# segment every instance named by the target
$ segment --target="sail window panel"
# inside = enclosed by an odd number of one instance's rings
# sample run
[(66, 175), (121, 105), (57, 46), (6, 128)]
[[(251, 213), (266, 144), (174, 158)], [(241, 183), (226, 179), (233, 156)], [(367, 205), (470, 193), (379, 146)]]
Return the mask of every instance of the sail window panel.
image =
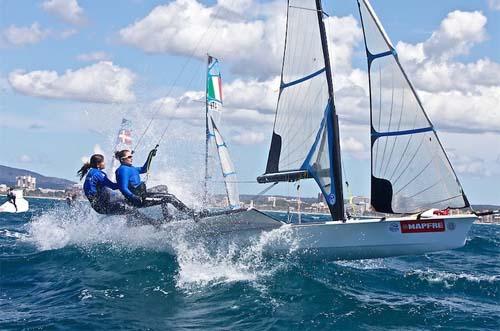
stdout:
[(323, 131), (317, 144), (313, 155), (310, 161), (309, 170), (312, 174), (320, 187), (327, 198), (331, 197), (331, 195), (334, 189), (331, 176), (332, 172), (331, 173), (330, 152), (330, 144), (328, 138), (327, 130), (323, 126), (322, 131)]
[(320, 35), (318, 17), (315, 0), (289, 0), (287, 28), (286, 45), (283, 64), (282, 77), (282, 82), (286, 84), (301, 79), (314, 73), (324, 68), (325, 66)]
[(300, 169), (304, 162), (311, 147), (314, 143), (324, 115), (325, 109), (328, 103), (329, 96), (326, 81), (326, 76), (322, 74), (301, 83), (294, 85), (282, 90), (279, 98), (274, 130), (275, 133), (281, 136), (282, 143), (279, 164), (279, 171), (288, 171)]
[(380, 137), (375, 141), (372, 151), (372, 173), (374, 177), (388, 180), (392, 187), (392, 199), (391, 203), (392, 209), (395, 213), (409, 213), (422, 211), (431, 208), (462, 208), (465, 204), (460, 185), (459, 185), (434, 131), (427, 132), (410, 135)]
[(376, 23), (370, 12), (363, 1), (359, 1), (361, 17), (362, 17), (362, 23), (364, 28), (364, 32), (365, 36), (366, 46), (369, 52), (373, 55), (377, 55), (392, 50), (388, 45), (388, 40), (386, 41), (382, 33)]
[(431, 126), (417, 98), (395, 59), (392, 55), (375, 59), (372, 63), (370, 69), (370, 79), (372, 110), (371, 114), (372, 118), (372, 125), (374, 130), (380, 133), (389, 132), (395, 132), (415, 129), (426, 128)]

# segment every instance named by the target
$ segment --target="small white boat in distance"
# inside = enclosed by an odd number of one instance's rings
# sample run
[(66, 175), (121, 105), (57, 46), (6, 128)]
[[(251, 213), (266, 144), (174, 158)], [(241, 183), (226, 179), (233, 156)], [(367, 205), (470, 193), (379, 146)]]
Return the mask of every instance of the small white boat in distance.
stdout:
[(0, 212), (17, 213), (26, 212), (29, 208), (29, 204), (27, 200), (23, 198), (23, 190), (19, 189), (17, 189), (12, 191), (13, 193), (16, 197), (15, 201), (17, 206), (17, 210), (13, 203), (9, 201), (7, 201), (1, 205), (0, 206)]

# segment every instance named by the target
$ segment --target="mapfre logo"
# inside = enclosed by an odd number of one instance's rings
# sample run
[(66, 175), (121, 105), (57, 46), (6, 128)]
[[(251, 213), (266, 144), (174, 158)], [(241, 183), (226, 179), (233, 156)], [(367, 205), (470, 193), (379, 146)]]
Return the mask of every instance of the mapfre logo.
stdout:
[(401, 231), (403, 233), (411, 233), (432, 232), (445, 232), (445, 224), (444, 220), (413, 220), (411, 221), (400, 221)]

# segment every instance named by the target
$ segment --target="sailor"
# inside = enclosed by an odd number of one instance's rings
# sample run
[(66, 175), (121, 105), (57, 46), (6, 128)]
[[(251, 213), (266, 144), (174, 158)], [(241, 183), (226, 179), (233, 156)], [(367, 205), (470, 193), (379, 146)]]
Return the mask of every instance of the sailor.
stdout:
[(178, 199), (175, 195), (164, 192), (156, 193), (148, 192), (145, 183), (141, 181), (140, 174), (143, 174), (147, 172), (153, 158), (156, 154), (157, 148), (151, 150), (146, 161), (142, 167), (133, 167), (133, 155), (130, 150), (123, 150), (115, 152), (115, 157), (120, 161), (121, 165), (115, 172), (119, 189), (129, 202), (129, 203), (138, 208), (159, 205), (166, 206), (167, 204), (171, 204), (177, 209), (182, 212), (194, 215), (194, 211)]
[(12, 203), (15, 207), (17, 213), (18, 209), (16, 203), (16, 195), (12, 188), (9, 188), (8, 193), (7, 191), (7, 196), (8, 202)]
[(104, 156), (100, 154), (95, 154), (90, 157), (90, 162), (85, 163), (77, 173), (80, 177), (80, 180), (85, 177), (84, 185), (83, 186), (84, 192), (94, 210), (101, 214), (109, 214), (113, 215), (126, 214), (130, 214), (134, 212), (134, 208), (129, 205), (124, 197), (118, 194), (114, 194), (112, 190), (118, 190), (118, 184), (113, 182), (108, 179), (106, 174), (103, 170), (105, 166)]

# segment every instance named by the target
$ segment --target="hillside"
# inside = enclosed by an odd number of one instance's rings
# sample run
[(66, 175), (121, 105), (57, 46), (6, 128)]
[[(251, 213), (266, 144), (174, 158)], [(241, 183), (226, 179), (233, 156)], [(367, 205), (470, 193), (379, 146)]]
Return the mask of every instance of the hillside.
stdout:
[(0, 165), (0, 184), (5, 184), (9, 186), (14, 186), (16, 176), (21, 176), (28, 175), (36, 178), (37, 182), (37, 187), (53, 189), (64, 189), (72, 186), (75, 182), (61, 178), (51, 177), (44, 176), (38, 173), (29, 170), (21, 169)]

